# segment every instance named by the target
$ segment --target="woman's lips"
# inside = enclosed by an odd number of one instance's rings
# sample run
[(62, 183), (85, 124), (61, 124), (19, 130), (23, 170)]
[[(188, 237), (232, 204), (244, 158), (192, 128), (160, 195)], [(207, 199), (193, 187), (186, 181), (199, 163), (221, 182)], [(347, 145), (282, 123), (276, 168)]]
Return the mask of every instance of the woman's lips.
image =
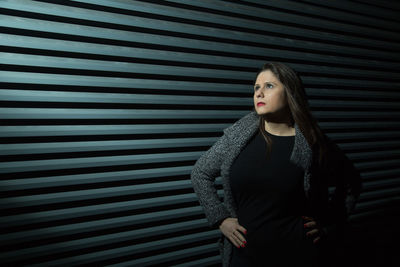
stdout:
[(256, 106), (262, 106), (266, 104), (262, 102), (260, 102), (256, 104), (258, 105)]

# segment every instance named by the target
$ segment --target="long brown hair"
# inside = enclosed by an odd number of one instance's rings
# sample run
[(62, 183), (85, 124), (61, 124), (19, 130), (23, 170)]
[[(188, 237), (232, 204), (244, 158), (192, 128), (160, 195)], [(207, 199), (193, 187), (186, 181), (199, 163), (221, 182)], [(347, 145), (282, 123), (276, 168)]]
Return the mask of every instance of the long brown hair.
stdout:
[[(327, 151), (327, 145), (325, 137), (315, 118), (312, 116), (308, 102), (306, 93), (301, 79), (297, 72), (283, 63), (275, 62), (270, 62), (263, 65), (263, 66), (258, 72), (255, 79), (256, 80), (259, 74), (264, 71), (270, 70), (283, 85), (287, 97), (286, 97), (290, 115), (289, 120), (292, 128), (295, 122), (296, 123), (310, 146), (320, 166), (324, 165), (325, 156)], [(270, 152), (272, 142), (265, 129), (265, 120), (262, 115), (260, 117), (259, 128), (267, 143), (268, 153)]]

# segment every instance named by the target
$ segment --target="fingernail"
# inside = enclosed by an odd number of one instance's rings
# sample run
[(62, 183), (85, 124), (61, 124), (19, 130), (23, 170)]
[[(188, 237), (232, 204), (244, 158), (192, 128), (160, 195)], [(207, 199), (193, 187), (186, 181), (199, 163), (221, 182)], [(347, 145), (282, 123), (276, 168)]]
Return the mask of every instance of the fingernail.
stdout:
[(243, 244), (240, 246), (245, 247), (245, 245)]
[(247, 230), (244, 230), (244, 234), (247, 234)]
[(308, 227), (306, 226), (308, 225), (304, 224), (304, 228)]
[(245, 241), (244, 241), (243, 240), (244, 244), (248, 243)]

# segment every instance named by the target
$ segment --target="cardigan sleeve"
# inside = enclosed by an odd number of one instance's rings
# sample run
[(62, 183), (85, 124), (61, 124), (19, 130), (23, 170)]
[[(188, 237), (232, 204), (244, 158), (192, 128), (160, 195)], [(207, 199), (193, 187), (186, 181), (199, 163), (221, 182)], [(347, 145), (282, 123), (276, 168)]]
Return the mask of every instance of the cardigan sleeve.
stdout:
[(331, 197), (329, 197), (328, 204), (330, 217), (329, 220), (329, 224), (325, 225), (322, 229), (326, 237), (340, 235), (342, 231), (344, 231), (347, 220), (349, 216), (354, 210), (362, 189), (362, 180), (359, 172), (351, 161), (339, 147), (337, 144), (330, 140), (329, 139), (330, 153), (331, 153), (329, 157), (330, 165), (328, 172), (330, 177), (334, 184), (334, 191)]
[(191, 173), (191, 181), (195, 192), (202, 207), (210, 226), (214, 228), (219, 226), (222, 220), (230, 216), (229, 212), (218, 196), (214, 183), (216, 178), (220, 175), (221, 166), (224, 155), (228, 150), (228, 137), (224, 134), (196, 161)]

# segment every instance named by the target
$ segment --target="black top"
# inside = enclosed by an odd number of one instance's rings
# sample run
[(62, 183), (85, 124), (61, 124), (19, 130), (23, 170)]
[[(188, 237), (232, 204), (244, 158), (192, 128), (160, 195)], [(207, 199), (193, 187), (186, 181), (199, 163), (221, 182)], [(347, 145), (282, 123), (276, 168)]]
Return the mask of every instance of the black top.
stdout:
[(295, 136), (281, 136), (273, 135), (267, 132), (272, 139), (272, 150), (270, 155), (267, 159), (267, 144), (260, 131), (257, 131), (235, 160), (230, 171), (232, 193), (237, 206), (238, 223), (247, 229), (246, 244), (245, 248), (238, 248), (233, 245), (233, 252), (231, 266), (313, 266), (312, 261), (316, 260), (316, 248), (310, 237), (306, 237), (307, 230), (303, 227), (304, 221), (301, 216), (305, 215), (306, 199), (303, 185), (304, 171), (289, 160), (293, 149)]

